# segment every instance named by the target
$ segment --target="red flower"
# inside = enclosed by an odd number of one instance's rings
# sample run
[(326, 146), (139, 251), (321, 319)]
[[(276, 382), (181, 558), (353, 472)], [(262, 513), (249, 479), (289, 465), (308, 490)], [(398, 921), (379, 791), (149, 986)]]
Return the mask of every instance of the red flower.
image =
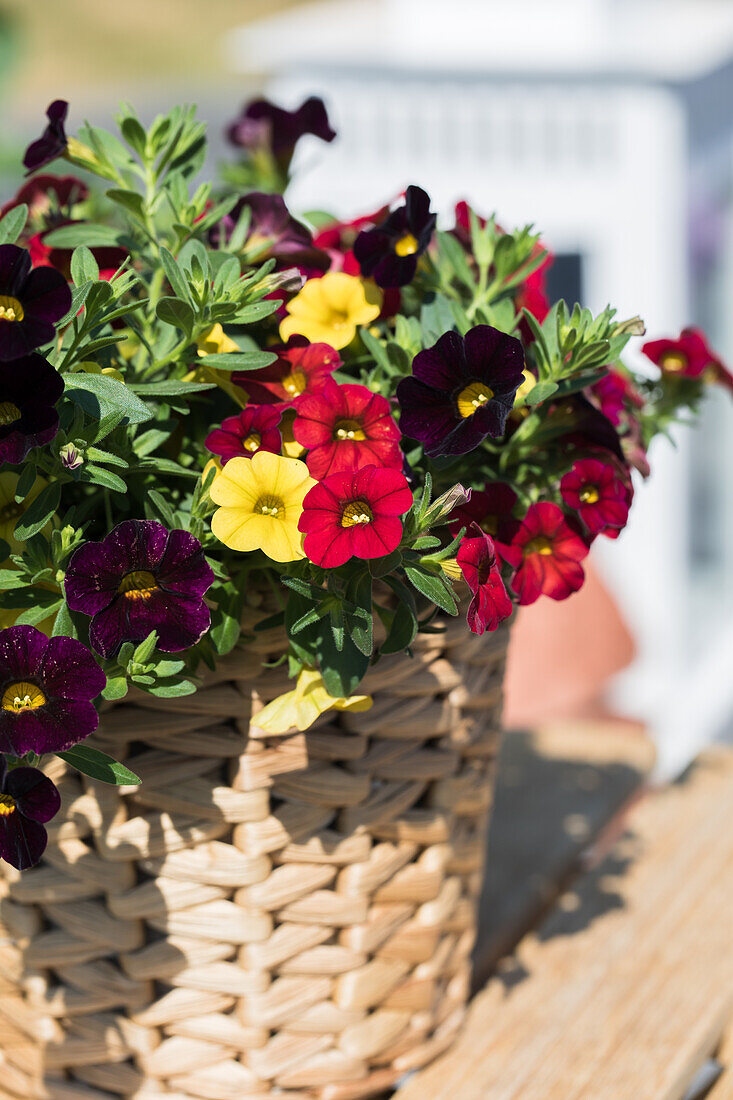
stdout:
[(564, 475), (560, 484), (562, 499), (570, 507), (576, 510), (591, 535), (606, 534), (615, 538), (627, 522), (632, 493), (630, 480), (622, 480), (620, 467), (593, 457), (576, 460), (571, 470)]
[(500, 482), (494, 482), (486, 485), (483, 491), (473, 490), (468, 502), (455, 509), (451, 518), (451, 532), (455, 537), (463, 526), (469, 528), (471, 524), (478, 525), (482, 532), (489, 534), (492, 538), (497, 552), (501, 558), (516, 567), (519, 563), (519, 555), (502, 538), (508, 523), (513, 520), (513, 510), (517, 502), (517, 495), (508, 484)]
[(500, 623), (511, 615), (513, 608), (512, 602), (507, 593), (497, 565), (493, 541), (474, 524), (470, 531), (470, 536), (462, 540), (456, 559), (465, 579), (473, 594), (467, 613), (467, 623), (473, 633), (481, 635), (487, 630), (494, 631)]
[(676, 341), (668, 338), (645, 343), (641, 350), (666, 374), (675, 374), (681, 377), (696, 379), (706, 382), (721, 383), (733, 391), (733, 376), (710, 347), (703, 332), (699, 329), (690, 327), (683, 330)]
[[(548, 251), (539, 267), (528, 276), (518, 289), (514, 305), (518, 312), (525, 307), (542, 324), (550, 310), (550, 301), (548, 296), (546, 283), (547, 273), (554, 260), (554, 256)], [(532, 251), (530, 258), (532, 260), (542, 252), (547, 250), (541, 242), (537, 242)], [(533, 338), (528, 326), (526, 325), (530, 338)]]
[(311, 489), (305, 497), (298, 527), (304, 534), (304, 551), (314, 564), (324, 568), (336, 568), (352, 558), (369, 559), (387, 556), (400, 544), (403, 528), (399, 517), (409, 510), (414, 500), (406, 479), (400, 471), (368, 465), (355, 472), (333, 473)]
[[(327, 252), (331, 258), (331, 271), (345, 270), (351, 274), (360, 274), (360, 268), (353, 255), (353, 246), (360, 231), (380, 224), (389, 213), (389, 203), (372, 214), (362, 215), (349, 222), (334, 222), (324, 227), (314, 236), (313, 243), (317, 248)], [(349, 257), (349, 270), (346, 269), (345, 262)]]
[(542, 593), (556, 600), (562, 600), (581, 587), (584, 580), (584, 573), (580, 563), (588, 554), (588, 545), (568, 524), (561, 509), (554, 503), (541, 502), (531, 505), (523, 520), (517, 524), (513, 534), (512, 545), (522, 551), (522, 561), (511, 583), (521, 605), (534, 603)]
[(205, 445), (210, 452), (221, 457), (223, 466), (233, 457), (245, 457), (251, 459), (254, 454), (262, 450), (277, 454), (281, 453), (281, 435), (278, 427), (281, 416), (280, 410), (269, 406), (249, 405), (237, 415), (224, 420), (220, 428), (213, 430), (206, 438)]
[(331, 373), (342, 365), (338, 354), (330, 345), (323, 343), (310, 344), (301, 337), (294, 337), (287, 346), (271, 349), (279, 354), (277, 360), (265, 368), (249, 372), (234, 372), (231, 379), (246, 391), (250, 399), (262, 404), (282, 403), (286, 407), (291, 407), (302, 394), (320, 393)]
[(328, 377), (320, 394), (304, 394), (298, 399), (293, 430), (296, 441), (308, 450), (307, 465), (312, 476), (320, 480), (333, 473), (356, 471), (367, 465), (402, 469), (403, 457), (399, 444), (400, 433), (392, 417), (390, 405), (386, 398), (371, 392), (367, 387), (356, 384), (338, 385)]

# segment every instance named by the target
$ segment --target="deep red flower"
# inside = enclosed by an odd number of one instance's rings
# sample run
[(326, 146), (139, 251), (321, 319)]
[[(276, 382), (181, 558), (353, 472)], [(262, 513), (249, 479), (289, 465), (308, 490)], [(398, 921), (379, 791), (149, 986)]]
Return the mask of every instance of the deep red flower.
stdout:
[(290, 407), (304, 394), (316, 394), (322, 392), (326, 381), (334, 370), (341, 366), (341, 360), (336, 350), (326, 343), (309, 344), (304, 338), (296, 336), (285, 346), (268, 349), (277, 353), (278, 359), (268, 366), (256, 371), (233, 373), (232, 380), (246, 391), (250, 400), (263, 404), (281, 403), (286, 407)]
[(511, 583), (521, 605), (532, 604), (543, 594), (560, 601), (580, 588), (584, 581), (584, 572), (580, 563), (588, 554), (588, 545), (569, 525), (561, 509), (551, 501), (532, 504), (523, 520), (517, 523), (513, 532), (512, 545), (522, 551), (522, 561)]
[(245, 105), (240, 115), (227, 129), (227, 137), (232, 144), (251, 154), (263, 149), (268, 149), (283, 170), (287, 171), (297, 142), (306, 134), (311, 134), (326, 142), (332, 142), (336, 135), (330, 125), (324, 103), (319, 97), (308, 97), (295, 111), (288, 111), (265, 99), (254, 100)]
[(491, 536), (497, 552), (501, 558), (516, 567), (519, 563), (519, 553), (502, 538), (508, 525), (513, 519), (513, 510), (517, 502), (517, 495), (507, 483), (494, 482), (486, 485), (483, 491), (472, 490), (469, 501), (454, 510), (451, 519), (451, 532), (455, 537), (462, 527), (470, 528), (471, 524), (478, 525), (481, 531)]
[(473, 595), (467, 613), (467, 623), (473, 633), (481, 635), (487, 630), (495, 631), (500, 623), (511, 615), (513, 606), (502, 579), (496, 560), (494, 544), (491, 538), (474, 524), (469, 530), (469, 536), (463, 539), (456, 556), (456, 560)]
[(631, 500), (629, 480), (622, 480), (619, 467), (613, 462), (604, 462), (596, 457), (579, 459), (561, 480), (560, 488), (563, 501), (578, 513), (591, 535), (606, 534), (615, 538), (627, 522)]
[(205, 446), (210, 452), (220, 457), (224, 466), (233, 457), (245, 457), (251, 459), (253, 455), (262, 450), (280, 455), (282, 442), (279, 427), (281, 416), (280, 409), (264, 405), (249, 405), (237, 415), (228, 418), (223, 421), (220, 428), (215, 429), (206, 437)]
[(392, 417), (390, 405), (387, 399), (358, 384), (338, 385), (329, 377), (320, 393), (302, 395), (297, 403), (293, 431), (296, 441), (308, 450), (307, 465), (312, 476), (320, 480), (333, 473), (352, 472), (371, 464), (394, 469), (402, 469), (403, 457), (399, 444), (400, 433)]
[(647, 342), (641, 347), (644, 354), (666, 374), (673, 374), (681, 377), (722, 384), (733, 390), (733, 376), (723, 364), (719, 356), (711, 349), (703, 332), (697, 328), (690, 327), (683, 330), (676, 341), (668, 338)]
[(55, 100), (48, 106), (46, 113), (48, 123), (40, 138), (31, 143), (27, 148), (24, 155), (23, 164), (29, 174), (49, 163), (66, 152), (68, 142), (65, 132), (65, 125), (69, 104), (63, 100)]
[[(534, 260), (541, 252), (545, 251), (546, 255), (539, 267), (534, 271), (519, 285), (515, 301), (515, 308), (519, 311), (525, 308), (541, 323), (546, 319), (551, 304), (547, 291), (547, 272), (554, 261), (554, 257), (541, 242), (537, 242), (532, 251), (530, 260)], [(523, 319), (529, 337), (533, 339), (529, 327)]]
[[(610, 440), (603, 440), (596, 426), (584, 433), (594, 442), (618, 452), (621, 458), (639, 471), (643, 477), (649, 476), (650, 470), (642, 440), (642, 432), (637, 413), (644, 405), (643, 398), (627, 375), (618, 369), (610, 368), (607, 374), (592, 385), (586, 392), (591, 402), (615, 429), (615, 438), (621, 450), (611, 444)], [(582, 395), (576, 394), (574, 398), (576, 403), (585, 401)], [(587, 416), (584, 420), (588, 426)]]
[(83, 181), (73, 176), (59, 176), (49, 173), (43, 173), (35, 176), (27, 180), (16, 193), (14, 197), (4, 204), (0, 210), (0, 216), (4, 217), (11, 209), (26, 203), (29, 209), (29, 220), (33, 225), (42, 220), (42, 228), (48, 228), (47, 217), (56, 211), (68, 211), (74, 204), (84, 201), (89, 195), (88, 187)]
[(228, 241), (245, 210), (249, 212), (250, 219), (245, 244), (246, 248), (258, 251), (258, 263), (270, 258), (275, 259), (278, 268), (297, 266), (324, 271), (329, 268), (330, 259), (327, 253), (317, 248), (314, 244), (310, 230), (292, 216), (281, 195), (253, 191), (241, 197), (229, 213), (209, 231), (209, 241), (218, 248), (222, 240)]
[(403, 527), (399, 518), (409, 510), (413, 502), (412, 494), (406, 479), (400, 471), (368, 465), (354, 472), (334, 473), (307, 492), (298, 526), (305, 536), (303, 545), (306, 554), (313, 563), (324, 568), (334, 568), (342, 565), (352, 557), (369, 559), (387, 556), (400, 544)]

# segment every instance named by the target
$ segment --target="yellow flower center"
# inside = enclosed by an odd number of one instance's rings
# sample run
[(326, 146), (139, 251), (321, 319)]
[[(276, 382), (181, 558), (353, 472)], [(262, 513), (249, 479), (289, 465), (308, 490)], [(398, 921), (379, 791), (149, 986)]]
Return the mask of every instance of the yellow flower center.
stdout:
[(371, 523), (373, 519), (372, 511), (366, 502), (359, 500), (348, 503), (342, 514), (341, 521), (341, 527), (348, 528), (357, 525), (362, 525)]
[(489, 402), (494, 395), (492, 389), (483, 382), (476, 381), (471, 383), (459, 392), (456, 400), (459, 415), (463, 418), (468, 418), (477, 412), (482, 407)]
[(296, 368), (288, 375), (283, 379), (282, 384), (286, 392), (294, 396), (298, 396), (304, 392), (307, 386), (307, 378), (304, 371)]
[(346, 420), (337, 422), (334, 428), (334, 438), (340, 441), (349, 440), (362, 441), (367, 438), (359, 422), (354, 420)]
[(243, 446), (246, 451), (253, 452), (257, 451), (261, 444), (261, 436), (256, 432), (252, 432), (244, 439)]
[(130, 599), (136, 600), (141, 599), (149, 599), (152, 594), (158, 587), (155, 577), (148, 571), (140, 570), (131, 572), (124, 576), (118, 588), (118, 594), (123, 595)]
[(285, 514), (285, 505), (281, 498), (270, 495), (266, 495), (259, 498), (255, 505), (254, 510), (255, 513), (277, 519), (283, 519)]
[(580, 501), (585, 504), (596, 504), (600, 498), (600, 495), (597, 487), (590, 485), (582, 489), (579, 494)]
[(6, 426), (11, 424), (20, 419), (21, 415), (20, 409), (12, 402), (8, 401), (0, 402), (0, 426)]
[(3, 711), (18, 713), (27, 710), (37, 709), (45, 705), (46, 699), (40, 688), (34, 684), (24, 681), (20, 681), (10, 685), (5, 689), (0, 706)]
[(0, 320), (4, 320), (12, 322), (19, 322), (23, 320), (24, 314), (23, 307), (19, 300), (11, 296), (0, 295)]
[(538, 536), (527, 543), (525, 547), (525, 555), (537, 553), (544, 555), (548, 555), (552, 554), (552, 544), (549, 539), (543, 536)]
[(12, 815), (17, 807), (15, 801), (10, 795), (4, 794), (0, 794), (0, 817), (4, 817)]
[(407, 232), (401, 238), (397, 240), (394, 246), (394, 251), (398, 256), (403, 257), (413, 255), (418, 251), (419, 245), (418, 241), (411, 233)]
[(676, 372), (683, 371), (688, 365), (686, 357), (681, 352), (666, 352), (661, 356), (660, 365), (665, 371)]

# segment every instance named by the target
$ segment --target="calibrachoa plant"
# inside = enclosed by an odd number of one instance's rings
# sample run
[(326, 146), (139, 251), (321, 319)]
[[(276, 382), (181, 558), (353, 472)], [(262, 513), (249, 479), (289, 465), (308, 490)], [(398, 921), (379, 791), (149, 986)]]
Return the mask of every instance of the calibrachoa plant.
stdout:
[(292, 212), (284, 198), (296, 146), (304, 134), (328, 144), (335, 136), (322, 101), (312, 97), (292, 112), (262, 99), (245, 106), (226, 131), (234, 153), (219, 183), (192, 184), (205, 161), (205, 130), (192, 109), (175, 109), (145, 129), (129, 106), (122, 109), (114, 136), (88, 124), (71, 136), (66, 102), (51, 103), (44, 130), (24, 155), (29, 178), (1, 207), (0, 239), (0, 857), (22, 869), (39, 861), (59, 798), (41, 759), (51, 753), (99, 781), (134, 785), (135, 775), (84, 741), (97, 727), (100, 702), (122, 699), (131, 688), (162, 698), (194, 693), (204, 667), (253, 640), (253, 630), (285, 627), (293, 688), (256, 714), (257, 726), (272, 734), (309, 727), (324, 711), (370, 706), (359, 686), (371, 663), (410, 650), (418, 631), (431, 631), (436, 613), (467, 614), (467, 629), (482, 635), (510, 617), (514, 605), (567, 597), (584, 583), (583, 563), (596, 537), (617, 538), (628, 520), (633, 468), (646, 475), (649, 440), (698, 403), (708, 382), (733, 387), (731, 376), (698, 329), (643, 345), (650, 369), (636, 374), (620, 361), (628, 340), (644, 333), (641, 321), (548, 302), (544, 279), (552, 258), (530, 226), (509, 232), (463, 203), (440, 229), (428, 193), (417, 185), (347, 221)]

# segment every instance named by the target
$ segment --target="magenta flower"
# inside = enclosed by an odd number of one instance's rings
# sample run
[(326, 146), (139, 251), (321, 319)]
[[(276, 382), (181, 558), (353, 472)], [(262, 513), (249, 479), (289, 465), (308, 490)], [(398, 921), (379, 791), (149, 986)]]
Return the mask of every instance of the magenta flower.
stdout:
[(0, 752), (20, 757), (31, 751), (38, 755), (62, 751), (84, 739), (98, 727), (98, 714), (92, 702), (105, 687), (106, 677), (90, 652), (81, 642), (65, 637), (49, 638), (34, 627), (17, 625), (0, 631)]
[(223, 466), (233, 457), (241, 456), (250, 458), (259, 451), (264, 450), (277, 454), (281, 453), (281, 435), (279, 429), (281, 414), (280, 409), (271, 405), (249, 405), (237, 415), (225, 419), (219, 428), (213, 430), (207, 437), (204, 444), (211, 453), (221, 457)]
[(0, 245), (0, 361), (15, 360), (54, 339), (56, 332), (55, 324), (68, 312), (71, 305), (71, 292), (65, 278), (51, 267), (31, 268), (31, 256), (27, 251), (13, 244)]
[(404, 435), (422, 442), (428, 455), (433, 456), (465, 454), (475, 449), (488, 434), (495, 438), (502, 434), (518, 388), (523, 379), (524, 357), (522, 346), (518, 340), (488, 325), (474, 326), (464, 337), (453, 331), (446, 332), (432, 347), (417, 353), (412, 365), (412, 376), (402, 380), (397, 387), (397, 396), (401, 409), (400, 428)]
[(127, 520), (119, 524), (100, 542), (89, 542), (79, 548), (71, 558), (65, 580), (66, 599), (70, 609), (91, 616), (89, 643), (104, 659), (114, 656), (124, 642), (141, 642), (154, 630), (158, 632), (158, 648), (165, 652), (177, 652), (193, 646), (210, 627), (210, 612), (202, 598), (213, 583), (214, 573), (206, 561), (200, 542), (183, 529), (170, 531), (155, 521)]
[(0, 755), (0, 858), (19, 870), (26, 870), (39, 862), (46, 848), (47, 834), (44, 825), (58, 813), (61, 803), (60, 795), (52, 781), (36, 768), (22, 766), (9, 770), (5, 758)]
[(46, 113), (48, 123), (41, 137), (33, 142), (27, 147), (23, 160), (24, 166), (30, 173), (44, 166), (63, 154), (67, 147), (67, 140), (64, 127), (68, 111), (68, 103), (63, 100), (55, 100), (48, 106)]

